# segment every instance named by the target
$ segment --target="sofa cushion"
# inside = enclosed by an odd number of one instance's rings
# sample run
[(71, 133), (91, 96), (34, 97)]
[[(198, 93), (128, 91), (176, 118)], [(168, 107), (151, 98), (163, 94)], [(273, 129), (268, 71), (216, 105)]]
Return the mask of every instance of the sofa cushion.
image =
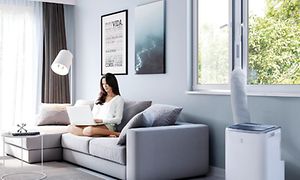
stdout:
[(92, 137), (80, 136), (74, 135), (70, 133), (67, 133), (62, 135), (61, 143), (63, 148), (66, 148), (71, 149), (76, 151), (81, 152), (88, 154), (89, 152), (89, 141), (94, 138)]
[(69, 118), (66, 110), (66, 106), (68, 106), (71, 104), (42, 104), (41, 107), (41, 109), (37, 118), (37, 124), (38, 126), (47, 125), (66, 125), (70, 124)]
[(44, 149), (55, 148), (60, 148), (61, 146), (61, 133), (56, 133), (58, 134), (44, 134), (37, 136), (29, 136), (21, 138), (11, 137), (5, 137), (5, 143), (13, 145), (18, 147), (22, 147), (22, 149), (31, 150), (37, 150), (41, 149), (41, 136), (43, 136), (43, 147)]
[(89, 151), (91, 155), (95, 156), (108, 160), (121, 164), (126, 164), (126, 147), (117, 145), (118, 138), (106, 137), (97, 137), (99, 138), (94, 138), (91, 140), (90, 141), (90, 147)]
[(162, 104), (155, 104), (151, 106), (144, 111), (143, 112), (145, 120), (147, 121), (150, 126), (163, 126), (172, 125), (176, 123), (177, 118), (182, 110), (182, 109), (183, 108), (174, 106)]
[(122, 130), (132, 117), (133, 117), (138, 113), (144, 110), (149, 107), (152, 103), (152, 101), (125, 101), (124, 106), (123, 117), (121, 122), (117, 127), (117, 131), (119, 132), (123, 131)]
[(147, 125), (147, 124), (144, 119), (143, 112), (141, 112), (137, 114), (132, 118), (131, 119), (122, 130), (119, 136), (117, 144), (120, 145), (125, 145), (126, 143), (126, 136), (128, 129), (133, 128), (146, 127)]

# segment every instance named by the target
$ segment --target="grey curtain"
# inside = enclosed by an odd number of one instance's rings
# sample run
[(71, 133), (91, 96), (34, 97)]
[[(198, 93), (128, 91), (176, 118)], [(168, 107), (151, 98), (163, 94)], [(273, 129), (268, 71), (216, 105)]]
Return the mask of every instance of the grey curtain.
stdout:
[(56, 74), (52, 71), (50, 67), (56, 56), (61, 49), (67, 49), (66, 40), (65, 26), (64, 15), (64, 8), (62, 4), (43, 3), (43, 55), (42, 90), (42, 103), (70, 103), (70, 94), (69, 79), (69, 75), (61, 76)]

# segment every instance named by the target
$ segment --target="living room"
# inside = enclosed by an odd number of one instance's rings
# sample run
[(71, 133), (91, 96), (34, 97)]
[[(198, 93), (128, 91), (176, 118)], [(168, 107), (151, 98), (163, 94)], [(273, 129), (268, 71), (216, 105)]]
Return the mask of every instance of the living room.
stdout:
[[(117, 12), (127, 10), (128, 16), (127, 54), (127, 73), (123, 75), (116, 75), (119, 83), (121, 95), (126, 99), (137, 101), (145, 101), (150, 100), (154, 104), (167, 104), (183, 108), (177, 121), (208, 125), (209, 131), (209, 166), (218, 171), (225, 173), (225, 128), (234, 124), (230, 92), (216, 93), (217, 92), (203, 93), (195, 91), (193, 85), (193, 60), (192, 13), (193, 8), (191, 0), (165, 0), (165, 72), (157, 74), (137, 74), (135, 67), (136, 54), (135, 47), (136, 15), (136, 7), (153, 2), (152, 0), (60, 0), (64, 6), (67, 49), (71, 51), (74, 56), (69, 75), (72, 104), (78, 99), (95, 100), (99, 92), (99, 81), (101, 77), (101, 62), (102, 56), (101, 41), (101, 16)], [(280, 93), (272, 93), (272, 91), (266, 91), (260, 95), (248, 93), (248, 107), (252, 123), (270, 124), (281, 127), (281, 158), (285, 163), (285, 180), (296, 180), (300, 178), (300, 141), (296, 139), (300, 134), (298, 128), (300, 124), (298, 120), (300, 113), (298, 109), (300, 101), (299, 90), (296, 94)], [(4, 83), (0, 81), (1, 87), (1, 103), (0, 110), (7, 102), (3, 100), (4, 95), (5, 89)], [(10, 66), (2, 65), (0, 73), (1, 81), (8, 76), (2, 70)], [(36, 102), (41, 103), (41, 93), (37, 93)], [(5, 120), (1, 117), (1, 129)], [(43, 77), (36, 77), (40, 82)], [(42, 64), (42, 60), (36, 63)], [(37, 85), (41, 86), (42, 82)]]

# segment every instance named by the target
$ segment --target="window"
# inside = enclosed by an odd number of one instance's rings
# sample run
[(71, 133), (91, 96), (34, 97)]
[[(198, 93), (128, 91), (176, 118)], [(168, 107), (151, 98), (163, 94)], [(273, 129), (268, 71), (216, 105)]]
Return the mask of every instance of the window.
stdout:
[(300, 17), (299, 13), (300, 7), (300, 2), (291, 0), (239, 0), (235, 1), (213, 0), (193, 0), (193, 57), (194, 69), (193, 90), (229, 90), (230, 74), (236, 62), (240, 62), (244, 71), (247, 76), (247, 89), (249, 93), (259, 93), (265, 95), (276, 93), (300, 94)]
[[(228, 59), (228, 51), (229, 53), (228, 44), (229, 37), (228, 26), (228, 2), (224, 0), (200, 0), (196, 2), (197, 15), (195, 19), (194, 19), (198, 25), (195, 30), (196, 31), (195, 36), (196, 34), (197, 52), (196, 56), (197, 62), (197, 67), (196, 71), (197, 77), (194, 81), (198, 84), (205, 85), (205, 87), (210, 88), (212, 87), (217, 88), (219, 84), (220, 86), (225, 85), (229, 83), (229, 69), (230, 65)], [(220, 4), (217, 7), (216, 4)]]
[(42, 52), (40, 44), (42, 38), (41, 23), (41, 8), (40, 3), (20, 0), (18, 1), (0, 1), (0, 88), (0, 126), (1, 130), (8, 129), (18, 123), (23, 122), (29, 124), (34, 124), (34, 117), (38, 91), (37, 92), (38, 84), (38, 65), (39, 53)]

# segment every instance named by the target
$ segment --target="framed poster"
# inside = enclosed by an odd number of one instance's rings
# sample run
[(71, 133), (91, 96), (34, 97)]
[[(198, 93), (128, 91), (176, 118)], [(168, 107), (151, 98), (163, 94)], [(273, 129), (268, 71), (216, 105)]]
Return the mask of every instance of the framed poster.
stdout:
[(128, 19), (127, 10), (121, 11), (101, 16), (101, 75), (105, 74), (109, 72), (118, 75), (127, 74), (128, 68), (128, 64), (127, 66), (128, 61), (127, 56), (128, 58), (128, 28), (127, 21)]
[(165, 1), (161, 0), (136, 7), (135, 12), (135, 65), (135, 70), (136, 74), (160, 74), (165, 73)]

